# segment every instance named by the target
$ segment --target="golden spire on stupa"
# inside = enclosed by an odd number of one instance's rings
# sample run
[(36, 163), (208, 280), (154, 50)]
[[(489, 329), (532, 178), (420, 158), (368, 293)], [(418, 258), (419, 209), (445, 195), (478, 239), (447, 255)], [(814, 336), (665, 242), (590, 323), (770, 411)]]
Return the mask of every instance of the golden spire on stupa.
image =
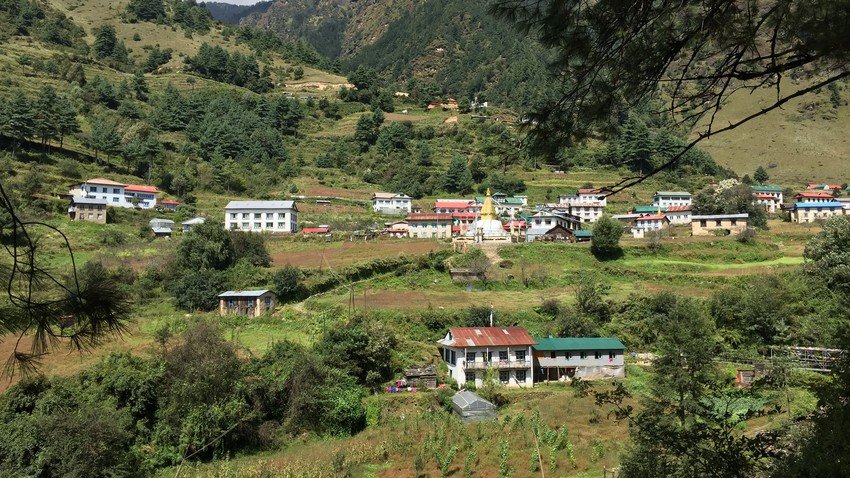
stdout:
[(496, 214), (490, 189), (488, 188), (486, 192), (486, 196), (484, 201), (482, 205), (480, 219), (483, 220), (496, 220)]

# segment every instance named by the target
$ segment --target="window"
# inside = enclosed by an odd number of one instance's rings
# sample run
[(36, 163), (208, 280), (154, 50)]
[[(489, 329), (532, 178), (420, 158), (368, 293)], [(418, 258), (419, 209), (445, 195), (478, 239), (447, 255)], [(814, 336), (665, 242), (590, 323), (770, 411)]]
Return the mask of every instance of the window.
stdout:
[(270, 229), (274, 228), (274, 223), (270, 222), (267, 222), (266, 224), (266, 228), (269, 229)]
[(242, 218), (244, 219), (248, 219), (250, 217), (249, 213), (242, 213)]
[(499, 379), (501, 383), (506, 384), (509, 382), (509, 372), (505, 371), (500, 371), (499, 374)]
[(506, 351), (500, 351), (498, 352), (499, 356), (499, 361), (507, 361), (508, 359), (508, 352)]
[(550, 354), (550, 358), (555, 359), (557, 357), (557, 353), (553, 351)]
[(456, 362), (456, 352), (453, 350), (451, 350), (450, 353), (450, 363), (452, 363), (454, 365)]
[(609, 351), (608, 356), (610, 360), (613, 360), (616, 356), (616, 352), (613, 351)]
[(572, 353), (568, 351), (564, 353), (565, 358), (568, 360), (572, 358)]
[(262, 229), (261, 228), (261, 223), (256, 222), (256, 223), (253, 224), (253, 228), (256, 230)]
[(274, 213), (266, 213), (266, 218), (269, 219), (273, 219), (274, 215)]
[(237, 219), (237, 213), (231, 213), (230, 215), (231, 219)]
[(285, 223), (283, 222), (278, 222), (278, 229), (285, 229)]
[(487, 352), (487, 360), (488, 362), (492, 362), (493, 354), (492, 352)]
[(97, 214), (97, 218), (98, 220), (102, 219), (102, 214), (100, 213)]
[(469, 362), (474, 362), (476, 359), (476, 353), (474, 352), (467, 352), (466, 355), (466, 361)]
[(474, 384), (474, 383), (476, 379), (476, 375), (474, 372), (466, 375), (466, 383), (470, 384)]
[(524, 350), (517, 350), (515, 353), (517, 362), (518, 361), (525, 361), (526, 355), (526, 351)]
[(97, 187), (95, 186), (91, 186), (90, 189), (91, 192), (98, 192)]
[(705, 220), (700, 220), (700, 227), (706, 227), (707, 225), (707, 221)]
[(254, 213), (254, 218), (257, 219), (261, 219), (261, 213)]
[(722, 225), (722, 221), (720, 220), (716, 220), (715, 223), (716, 226), (720, 226)]
[(113, 194), (118, 194), (120, 193), (118, 188), (113, 188)]
[(88, 213), (88, 219), (93, 219), (93, 215), (92, 213)]
[(229, 299), (228, 300), (228, 307), (235, 307), (236, 305), (236, 300), (232, 298), (231, 298)]
[(602, 356), (602, 352), (598, 351), (597, 351), (595, 352), (594, 353), (594, 358), (598, 360), (599, 358), (600, 360)]
[(119, 202), (119, 198), (115, 197), (113, 198), (113, 202)]
[(737, 224), (737, 220), (736, 219), (732, 219), (731, 221), (731, 225), (734, 226), (738, 225)]
[(265, 306), (268, 308), (270, 308), (272, 304), (272, 298), (270, 297), (265, 297), (264, 300)]
[(519, 382), (525, 382), (526, 380), (526, 371), (524, 370), (519, 370), (515, 372), (516, 380)]
[(243, 222), (241, 226), (243, 230), (244, 229), (248, 229), (249, 227), (249, 223), (247, 222)]
[(584, 351), (583, 350), (580, 354), (580, 358), (582, 359), (586, 359), (587, 357), (587, 353)]

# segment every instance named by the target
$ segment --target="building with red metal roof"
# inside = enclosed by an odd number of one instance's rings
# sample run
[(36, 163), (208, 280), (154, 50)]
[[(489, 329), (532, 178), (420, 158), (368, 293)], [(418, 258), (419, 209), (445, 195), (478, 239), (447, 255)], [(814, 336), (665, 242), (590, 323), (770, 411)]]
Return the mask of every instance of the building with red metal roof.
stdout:
[(473, 384), (478, 387), (483, 386), (486, 371), (491, 369), (497, 372), (499, 381), (506, 386), (521, 387), (531, 387), (533, 383), (533, 365), (532, 346), (537, 343), (524, 327), (462, 327), (450, 328), (444, 338), (438, 341), (441, 348), (441, 354), (448, 367), (450, 375), (461, 385), (466, 383)]

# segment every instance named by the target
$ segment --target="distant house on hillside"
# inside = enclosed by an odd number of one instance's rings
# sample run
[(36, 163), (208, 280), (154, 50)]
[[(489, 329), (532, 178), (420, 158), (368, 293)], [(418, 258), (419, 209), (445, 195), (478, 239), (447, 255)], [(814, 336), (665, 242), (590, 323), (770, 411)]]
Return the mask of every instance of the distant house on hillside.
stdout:
[(797, 202), (804, 203), (820, 203), (833, 202), (835, 199), (831, 193), (827, 192), (811, 191), (797, 193), (795, 197)]
[(154, 186), (138, 185), (128, 185), (103, 178), (94, 178), (70, 187), (69, 194), (75, 197), (95, 198), (105, 200), (108, 206), (131, 208), (152, 209), (157, 206), (157, 196), (159, 192)]
[(724, 233), (728, 235), (737, 235), (746, 230), (748, 226), (749, 215), (744, 212), (739, 214), (693, 215), (691, 219), (692, 235), (699, 236), (716, 235), (720, 233)]
[(403, 193), (395, 193), (375, 192), (372, 196), (373, 211), (382, 214), (409, 214), (412, 210), (412, 198)]
[(680, 206), (670, 206), (666, 208), (665, 214), (671, 225), (691, 224), (692, 206), (688, 205), (682, 205)]
[(183, 232), (186, 233), (190, 232), (197, 225), (205, 223), (205, 218), (201, 217), (197, 217), (181, 222)]
[(230, 201), (225, 208), (225, 227), (229, 230), (238, 230), (256, 232), (287, 233), (297, 232), (298, 210), (294, 201)]
[(106, 199), (71, 196), (68, 210), (69, 218), (74, 221), (81, 221), (99, 223), (104, 225), (107, 221), (107, 210), (106, 212), (107, 203)]
[(424, 239), (428, 238), (433, 239), (450, 239), (452, 236), (452, 214), (423, 213), (409, 214), (406, 219), (408, 226), (408, 231), (409, 237), (414, 238)]
[(843, 190), (842, 185), (838, 184), (811, 183), (807, 183), (807, 189), (811, 190), (832, 191), (839, 191)]
[(691, 193), (683, 191), (657, 191), (653, 197), (653, 206), (667, 207), (670, 206), (690, 206), (692, 202), (692, 198)]
[(845, 203), (834, 200), (827, 202), (818, 201), (814, 202), (798, 202), (793, 205), (790, 210), (791, 221), (797, 223), (807, 223), (814, 222), (818, 220), (826, 220), (834, 216), (848, 214), (850, 210), (845, 209)]
[(535, 338), (536, 343), (533, 347), (535, 367), (535, 382), (545, 382), (577, 377), (584, 379), (621, 378), (625, 377), (624, 353), (625, 347), (617, 338), (550, 338)]
[(149, 223), (155, 237), (161, 237), (170, 238), (172, 234), (174, 225), (174, 221), (168, 219), (158, 218), (153, 218)]
[(480, 387), (484, 384), (486, 370), (493, 370), (498, 373), (498, 381), (506, 386), (519, 387), (531, 387), (533, 382), (532, 346), (537, 344), (523, 327), (456, 327), (449, 330), (444, 338), (438, 341), (443, 359), (447, 364), (450, 376), (460, 385), (467, 383)]
[(755, 203), (764, 206), (766, 211), (772, 214), (774, 214), (778, 212), (783, 201), (783, 190), (780, 186), (764, 185), (755, 185), (751, 187), (754, 200)]
[(169, 211), (176, 211), (180, 204), (180, 201), (164, 199), (159, 201), (158, 204), (162, 209)]
[(275, 307), (275, 298), (273, 293), (268, 290), (258, 290), (236, 291), (232, 290), (219, 294), (219, 312), (221, 316), (232, 315), (240, 315), (252, 317), (258, 317), (266, 313), (271, 313)]
[(402, 220), (388, 223), (385, 223), (385, 230), (382, 232), (390, 237), (397, 238), (408, 237), (409, 233), (409, 228), (407, 220)]
[(634, 238), (643, 238), (648, 232), (660, 231), (668, 227), (670, 222), (666, 215), (660, 214), (654, 215), (644, 215), (635, 219), (635, 226), (630, 230)]

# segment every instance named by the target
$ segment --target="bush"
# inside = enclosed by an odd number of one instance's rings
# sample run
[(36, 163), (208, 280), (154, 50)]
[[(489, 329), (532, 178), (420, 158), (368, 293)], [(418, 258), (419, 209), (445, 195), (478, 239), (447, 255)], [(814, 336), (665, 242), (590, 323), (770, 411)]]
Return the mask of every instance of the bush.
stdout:
[(265, 240), (264, 235), (250, 232), (238, 231), (231, 231), (230, 234), (233, 247), (235, 260), (247, 260), (250, 264), (260, 267), (269, 267), (271, 264), (271, 258), (265, 245)]
[(284, 267), (275, 272), (273, 279), (273, 290), (279, 302), (294, 302), (299, 301), (306, 297), (307, 293), (306, 289), (302, 283), (302, 273), (298, 268), (286, 263)]
[(622, 224), (607, 215), (602, 215), (594, 226), (591, 247), (591, 251), (598, 259), (609, 259), (619, 257), (622, 253), (619, 243), (621, 237), (624, 231)]
[(223, 273), (212, 269), (189, 270), (172, 285), (172, 293), (175, 298), (176, 305), (184, 310), (193, 311), (197, 310), (208, 311), (215, 309), (218, 304), (218, 294), (226, 290), (226, 281)]

